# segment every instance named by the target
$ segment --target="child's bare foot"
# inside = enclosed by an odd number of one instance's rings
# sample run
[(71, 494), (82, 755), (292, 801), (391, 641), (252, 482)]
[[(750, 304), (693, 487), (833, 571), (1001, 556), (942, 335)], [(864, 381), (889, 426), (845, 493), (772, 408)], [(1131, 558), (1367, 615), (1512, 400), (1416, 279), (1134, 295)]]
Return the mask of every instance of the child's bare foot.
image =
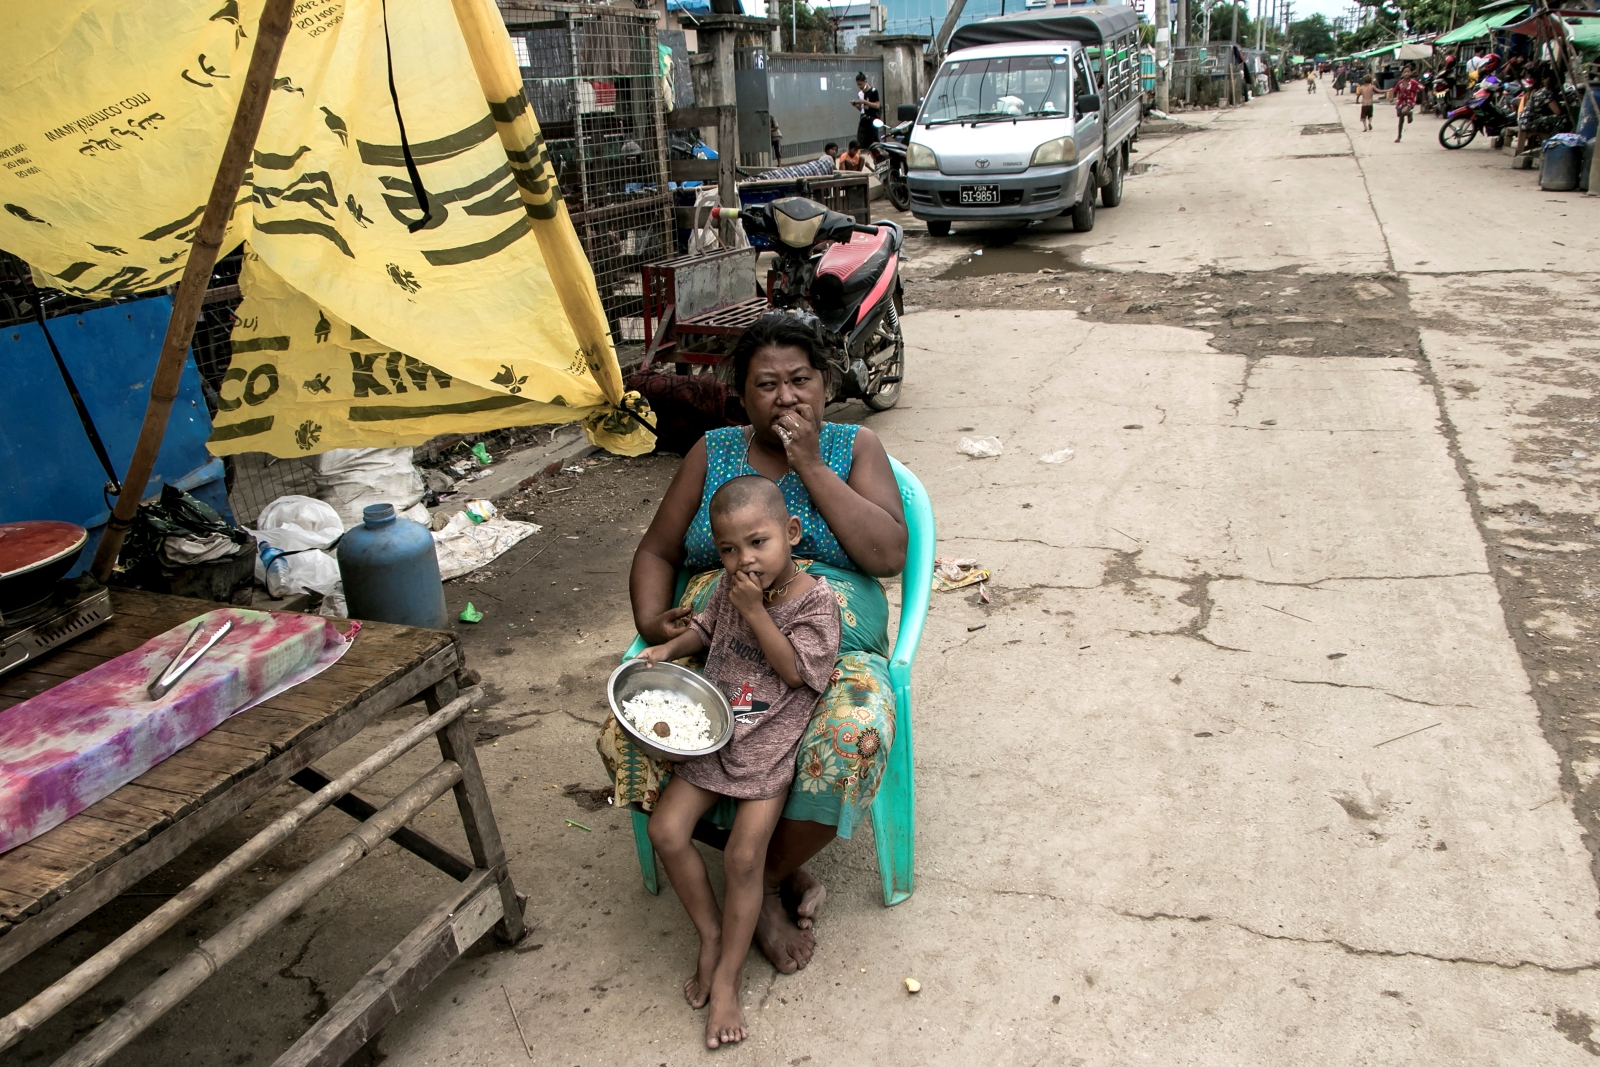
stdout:
[(692, 1008), (698, 1009), (706, 1006), (711, 995), (713, 977), (721, 950), (721, 937), (701, 939), (696, 972), (684, 982), (683, 991), (686, 1000)]
[(755, 940), (762, 953), (780, 973), (791, 974), (807, 965), (815, 950), (814, 935), (808, 930), (799, 929), (790, 918), (777, 891), (770, 891), (764, 895), (755, 933)]
[(706, 1042), (708, 1049), (715, 1049), (723, 1045), (741, 1042), (747, 1035), (743, 1016), (736, 989), (724, 995), (720, 990), (713, 993), (705, 1031)]
[(801, 866), (785, 882), (783, 888), (793, 898), (797, 900), (795, 907), (796, 925), (803, 930), (809, 930), (826, 898), (825, 886), (805, 868)]

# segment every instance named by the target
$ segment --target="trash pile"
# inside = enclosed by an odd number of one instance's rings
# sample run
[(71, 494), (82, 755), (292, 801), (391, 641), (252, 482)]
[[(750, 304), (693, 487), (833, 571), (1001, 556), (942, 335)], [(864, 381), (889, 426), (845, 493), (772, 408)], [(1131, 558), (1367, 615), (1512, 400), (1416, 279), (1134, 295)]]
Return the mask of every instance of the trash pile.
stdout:
[(348, 529), (362, 524), (364, 509), (373, 504), (392, 504), (399, 519), (419, 523), (431, 531), (443, 581), (478, 570), (542, 528), (535, 523), (506, 519), (489, 500), (470, 500), (455, 515), (431, 514), (425, 500), (439, 501), (462, 495), (457, 486), (486, 475), (491, 458), (481, 441), (472, 448), (473, 459), (424, 473), (413, 464), (413, 448), (333, 449), (315, 457), (316, 497), (286, 494), (264, 507), (249, 532), (257, 544), (254, 577), (274, 599), (308, 593), (320, 599), (320, 615), (344, 618), (347, 610), (337, 557), (338, 543)]

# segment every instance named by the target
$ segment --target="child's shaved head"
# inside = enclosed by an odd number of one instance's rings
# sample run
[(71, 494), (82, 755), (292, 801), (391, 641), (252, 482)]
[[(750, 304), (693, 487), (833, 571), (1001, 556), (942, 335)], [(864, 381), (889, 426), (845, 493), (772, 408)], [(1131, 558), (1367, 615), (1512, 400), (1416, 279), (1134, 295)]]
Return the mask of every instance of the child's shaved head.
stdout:
[(763, 508), (771, 518), (781, 524), (786, 523), (790, 515), (781, 491), (774, 481), (759, 475), (748, 475), (734, 478), (722, 485), (712, 496), (709, 512), (712, 521), (752, 505)]

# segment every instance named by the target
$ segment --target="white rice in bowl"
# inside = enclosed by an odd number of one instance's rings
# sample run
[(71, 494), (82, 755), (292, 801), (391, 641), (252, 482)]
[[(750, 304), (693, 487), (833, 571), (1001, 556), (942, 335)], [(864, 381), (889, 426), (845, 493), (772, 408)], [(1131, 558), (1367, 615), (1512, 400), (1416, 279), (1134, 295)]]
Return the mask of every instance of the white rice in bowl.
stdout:
[[(680, 694), (666, 690), (644, 690), (622, 703), (621, 712), (638, 733), (661, 747), (679, 751), (694, 751), (708, 747), (716, 740), (711, 722), (703, 706)], [(656, 728), (658, 724), (665, 724), (667, 732), (664, 736)]]

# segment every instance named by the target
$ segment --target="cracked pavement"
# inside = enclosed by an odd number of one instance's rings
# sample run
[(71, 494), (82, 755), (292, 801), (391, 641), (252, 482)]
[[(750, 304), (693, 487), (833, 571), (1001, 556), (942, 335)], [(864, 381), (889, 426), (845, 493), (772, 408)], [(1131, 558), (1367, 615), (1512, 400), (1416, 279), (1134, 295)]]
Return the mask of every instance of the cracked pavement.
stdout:
[[(829, 888), (813, 965), (789, 977), (752, 958), (745, 997), (752, 1038), (715, 1056), (731, 1064), (1589, 1064), (1600, 1056), (1600, 714), (1593, 709), (1600, 650), (1600, 427), (1596, 201), (1542, 191), (1484, 144), (1446, 154), (1422, 115), (1402, 143), (1359, 132), (1349, 99), (1292, 91), (1198, 118), (1196, 131), (1152, 130), (1121, 205), (1084, 235), (1056, 222), (1022, 232), (960, 228), (946, 241), (907, 230), (907, 378), (900, 407), (871, 417), (853, 405), (834, 417), (869, 422), (933, 495), (941, 555), (976, 556), (995, 571), (987, 604), (971, 589), (936, 595), (916, 667), (917, 893), (884, 910), (870, 830), (828, 849), (815, 866)], [(517, 502), (548, 529), (493, 568), (505, 578), (448, 586), (452, 612), (472, 597), (491, 617), (462, 638), (490, 693), (473, 721), (518, 888), (529, 895), (530, 936), (514, 949), (478, 945), (362, 1053), (367, 1063), (493, 1065), (525, 1062), (509, 998), (542, 1065), (700, 1063), (700, 1021), (678, 994), (694, 940), (672, 893), (644, 893), (626, 823), (591, 792), (605, 781), (592, 746), (600, 686), (631, 633), (624, 580), (629, 552), (673, 466), (653, 458), (568, 478), (573, 492)], [(385, 854), (359, 868), (305, 914), (117, 1061), (171, 1063), (188, 1026), (214, 1015), (252, 1038), (229, 1045), (227, 1063), (269, 1063), (293, 1032), (383, 953), (440, 885), (410, 856)], [(967, 432), (1001, 437), (1003, 456), (973, 461), (954, 449)], [(329, 763), (347, 767), (410, 721), (402, 714)], [(210, 930), (250, 895), (241, 892), (193, 923)], [(460, 842), (443, 803), (425, 828)], [(268, 869), (291, 868), (312, 852), (290, 843)], [(332, 813), (313, 826), (312, 845), (347, 825)], [(1070, 446), (1069, 463), (1038, 461)]]

